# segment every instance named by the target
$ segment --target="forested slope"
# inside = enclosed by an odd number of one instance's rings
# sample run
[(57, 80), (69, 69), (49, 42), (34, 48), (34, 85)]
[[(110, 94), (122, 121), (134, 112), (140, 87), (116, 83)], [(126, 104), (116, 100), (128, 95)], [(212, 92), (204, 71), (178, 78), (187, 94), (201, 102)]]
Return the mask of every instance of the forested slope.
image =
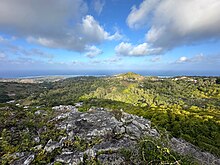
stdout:
[[(110, 77), (103, 77), (99, 78), (93, 77), (83, 77), (71, 78), (52, 83), (40, 84), (29, 86), (27, 84), (22, 87), (28, 91), (22, 93), (15, 101), (23, 106), (27, 106), (34, 107), (39, 106), (47, 108), (58, 105), (73, 105), (77, 102), (83, 102), (83, 106), (78, 109), (82, 111), (86, 111), (92, 107), (104, 107), (116, 110), (124, 109), (123, 111), (150, 119), (155, 127), (169, 132), (171, 136), (180, 137), (194, 144), (203, 150), (208, 151), (220, 157), (220, 86), (218, 77), (181, 77), (169, 78), (147, 77), (132, 73), (128, 73)], [(2, 83), (1, 85), (3, 93), (7, 93), (7, 84)], [(15, 86), (16, 88), (20, 89), (16, 83)], [(30, 91), (35, 91), (30, 93)]]

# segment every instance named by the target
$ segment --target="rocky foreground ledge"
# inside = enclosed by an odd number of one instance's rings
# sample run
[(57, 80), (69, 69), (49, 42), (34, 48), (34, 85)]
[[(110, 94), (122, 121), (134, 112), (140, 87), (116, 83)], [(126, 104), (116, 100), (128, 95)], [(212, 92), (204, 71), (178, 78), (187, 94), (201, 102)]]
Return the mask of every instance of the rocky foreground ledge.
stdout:
[[(58, 112), (56, 117), (51, 122), (56, 122), (57, 129), (61, 131), (65, 129), (65, 136), (60, 136), (58, 141), (49, 140), (45, 146), (41, 145), (35, 146), (35, 150), (31, 152), (21, 153), (17, 153), (18, 160), (12, 163), (15, 165), (28, 165), (32, 163), (36, 157), (36, 152), (40, 150), (45, 152), (54, 154), (54, 161), (50, 164), (67, 164), (71, 165), (80, 164), (85, 164), (86, 160), (89, 160), (91, 164), (94, 159), (101, 164), (132, 164), (126, 160), (138, 153), (137, 145), (139, 140), (146, 137), (153, 139), (160, 139), (161, 136), (157, 130), (151, 127), (151, 122), (148, 120), (134, 115), (128, 114), (122, 111), (114, 111), (102, 108), (92, 108), (87, 112), (83, 113), (78, 111), (76, 107), (72, 106), (60, 106), (53, 107), (53, 110)], [(194, 158), (201, 164), (220, 164), (220, 160), (211, 154), (209, 153), (200, 151), (197, 147), (180, 139), (173, 138), (168, 141), (169, 148), (182, 155), (190, 155)], [(133, 164), (141, 164), (137, 157), (132, 163)], [(122, 154), (123, 151), (128, 151), (132, 151), (132, 154)], [(178, 159), (174, 164), (179, 164)]]

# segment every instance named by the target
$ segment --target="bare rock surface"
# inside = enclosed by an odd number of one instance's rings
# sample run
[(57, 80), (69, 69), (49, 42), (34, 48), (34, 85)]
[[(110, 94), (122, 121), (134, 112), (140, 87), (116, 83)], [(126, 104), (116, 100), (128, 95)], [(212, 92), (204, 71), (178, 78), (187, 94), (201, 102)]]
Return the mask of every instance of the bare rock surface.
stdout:
[(193, 157), (203, 164), (218, 165), (220, 165), (220, 159), (218, 159), (213, 155), (207, 152), (203, 152), (198, 149), (198, 148), (182, 139), (172, 138), (170, 142), (171, 146), (171, 148), (182, 155), (189, 155)]
[(78, 152), (74, 151), (67, 147), (63, 147), (62, 152), (55, 160), (59, 162), (77, 164), (83, 161), (84, 157), (82, 156), (85, 155), (89, 158), (97, 157), (98, 161), (104, 164), (119, 164), (125, 161), (123, 158), (118, 152), (123, 148), (134, 146), (139, 138), (146, 135), (151, 136), (156, 138), (159, 137), (159, 133), (154, 129), (151, 128), (151, 122), (148, 120), (140, 118), (136, 116), (125, 113), (121, 111), (115, 112), (120, 114), (115, 114), (111, 111), (107, 109), (101, 108), (97, 108), (95, 109), (91, 109), (89, 112), (85, 113), (75, 111), (75, 110), (69, 113), (68, 117), (56, 126), (60, 129), (65, 129), (67, 133), (67, 138), (70, 143), (76, 141), (76, 137), (84, 140), (89, 143), (93, 143), (90, 148), (84, 151)]
[[(46, 152), (51, 153), (58, 149), (59, 151), (51, 164), (58, 162), (65, 164), (71, 165), (83, 163), (87, 160), (91, 160), (94, 158), (102, 164), (124, 164), (125, 158), (120, 153), (121, 148), (129, 148), (135, 151), (135, 146), (140, 138), (146, 136), (159, 139), (160, 135), (157, 130), (151, 127), (151, 122), (146, 119), (120, 111), (114, 111), (102, 108), (94, 108), (85, 113), (79, 112), (75, 106), (67, 106), (61, 105), (61, 106), (52, 107), (54, 111), (62, 112), (57, 115), (53, 120), (57, 121), (56, 126), (58, 130), (65, 130), (67, 136), (59, 138), (59, 141), (53, 141), (51, 138), (44, 147), (40, 146)], [(191, 144), (180, 139), (172, 138), (169, 143), (173, 150), (183, 155), (191, 154), (195, 158), (202, 164), (220, 164), (220, 159), (217, 158), (209, 153), (202, 152), (197, 148)], [(15, 164), (31, 164), (35, 157), (33, 153), (29, 153), (17, 160)], [(39, 146), (35, 147), (39, 149)]]

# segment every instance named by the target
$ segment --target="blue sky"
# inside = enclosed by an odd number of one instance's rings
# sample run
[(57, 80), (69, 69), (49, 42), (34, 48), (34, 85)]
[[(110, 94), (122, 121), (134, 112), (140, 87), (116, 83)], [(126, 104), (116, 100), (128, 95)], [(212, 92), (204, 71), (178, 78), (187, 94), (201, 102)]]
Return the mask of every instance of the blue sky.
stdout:
[(220, 0), (184, 0), (180, 1), (168, 0), (92, 0), (88, 1), (82, 0), (5, 0), (1, 0), (0, 11), (0, 71), (27, 70), (37, 70), (41, 71), (54, 70), (128, 70), (132, 71), (136, 70), (157, 71), (194, 71), (203, 72), (208, 71), (220, 74), (220, 9)]

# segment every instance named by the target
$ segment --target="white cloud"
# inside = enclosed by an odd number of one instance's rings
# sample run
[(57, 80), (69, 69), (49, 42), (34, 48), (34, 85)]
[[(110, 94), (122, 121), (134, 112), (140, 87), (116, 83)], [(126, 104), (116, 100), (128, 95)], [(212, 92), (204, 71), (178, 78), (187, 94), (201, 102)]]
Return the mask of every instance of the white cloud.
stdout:
[(48, 1), (40, 0), (19, 0), (21, 1), (13, 0), (2, 0), (0, 7), (0, 31), (21, 38), (27, 39), (27, 41), (33, 43), (42, 45), (46, 47), (55, 48), (67, 49), (67, 50), (83, 52), (88, 45), (99, 44), (106, 40), (117, 40), (120, 36), (120, 34), (116, 32), (116, 33), (112, 35), (108, 32), (95, 20), (93, 16), (86, 14), (88, 10), (87, 4), (82, 0), (55, 0), (46, 0)]
[(89, 15), (87, 15), (84, 19), (83, 17), (82, 24), (80, 26), (82, 36), (80, 37), (84, 37), (91, 42), (98, 42), (98, 43), (106, 39), (110, 36), (108, 32), (105, 31), (103, 27), (99, 25), (99, 23), (95, 20), (93, 16)]
[[(206, 62), (204, 61), (210, 62), (211, 60), (206, 56), (201, 53), (199, 54), (194, 56), (189, 58), (190, 57), (187, 57), (183, 56), (178, 59), (175, 63), (197, 63), (202, 61)], [(214, 59), (216, 59), (215, 57)]]
[(111, 40), (120, 40), (124, 38), (126, 38), (121, 34), (120, 33), (117, 29), (116, 32), (112, 35), (108, 36), (108, 38), (106, 39)]
[(106, 40), (117, 40), (120, 35), (117, 31), (115, 34), (111, 35), (107, 32), (104, 29), (94, 18), (94, 17), (90, 15), (85, 15), (87, 16), (83, 17), (81, 23), (78, 23), (77, 26), (62, 37), (58, 38), (54, 37), (51, 38), (47, 37), (38, 37), (36, 38), (32, 37), (28, 37), (28, 41), (31, 42), (40, 44), (47, 47), (57, 48), (61, 48), (71, 50), (81, 51), (85, 51), (88, 46), (88, 45), (95, 44), (99, 44)]
[(96, 14), (100, 15), (102, 11), (105, 4), (105, 0), (93, 0), (93, 2), (94, 10), (98, 13)]
[(82, 23), (83, 24), (79, 25), (79, 29), (81, 29), (80, 33), (82, 36), (80, 37), (85, 37), (88, 43), (89, 40), (92, 43), (99, 43), (105, 40), (120, 40), (122, 37), (122, 35), (116, 30), (115, 34), (112, 35), (105, 31), (103, 27), (95, 20), (93, 16), (89, 15), (87, 15), (87, 16), (83, 18)]
[(190, 61), (187, 57), (183, 56), (181, 57), (175, 62), (180, 63), (189, 62)]
[(46, 38), (40, 37), (36, 38), (30, 37), (28, 39), (29, 42), (32, 42), (40, 44), (47, 47), (57, 48), (61, 48), (71, 50), (82, 51), (86, 51), (87, 46), (93, 44), (99, 44), (106, 40), (119, 40), (121, 35), (116, 31), (116, 33), (112, 35), (105, 31), (103, 27), (95, 20), (93, 16), (89, 15), (88, 15), (84, 17), (83, 17), (81, 23), (78, 23), (76, 28), (72, 30), (67, 34), (60, 38)]
[(148, 22), (148, 16), (152, 10), (153, 10), (160, 0), (144, 0), (140, 5), (138, 8), (134, 5), (131, 9), (131, 11), (127, 18), (127, 23), (130, 28), (135, 28), (135, 29), (145, 26)]
[(67, 21), (73, 21), (72, 25), (76, 21), (81, 19), (81, 18), (87, 11), (87, 5), (81, 0), (55, 0), (57, 1), (51, 0), (22, 0), (16, 1), (18, 0), (1, 0), (0, 11), (0, 29), (5, 31), (22, 35), (45, 35), (47, 36), (62, 35), (64, 30), (69, 26)]
[(133, 7), (130, 13), (127, 18), (127, 23), (129, 27), (133, 28), (146, 27), (150, 27), (146, 34), (146, 42), (150, 44), (154, 47), (161, 47), (165, 50), (169, 50), (177, 46), (194, 44), (202, 41), (220, 39), (220, 1), (218, 0), (186, 0), (182, 1), (166, 0), (144, 0), (138, 8)]
[(161, 53), (161, 49), (159, 48), (151, 48), (147, 43), (143, 43), (138, 45), (133, 45), (130, 43), (121, 42), (120, 44), (115, 47), (115, 51), (117, 55), (130, 56), (140, 56), (153, 55)]
[(28, 42), (37, 43), (44, 46), (49, 47), (58, 47), (57, 42), (56, 44), (55, 40), (42, 37), (35, 38), (33, 37), (28, 37), (27, 40)]
[(87, 51), (85, 55), (90, 58), (93, 58), (103, 53), (103, 51), (95, 46), (88, 46), (86, 49)]

